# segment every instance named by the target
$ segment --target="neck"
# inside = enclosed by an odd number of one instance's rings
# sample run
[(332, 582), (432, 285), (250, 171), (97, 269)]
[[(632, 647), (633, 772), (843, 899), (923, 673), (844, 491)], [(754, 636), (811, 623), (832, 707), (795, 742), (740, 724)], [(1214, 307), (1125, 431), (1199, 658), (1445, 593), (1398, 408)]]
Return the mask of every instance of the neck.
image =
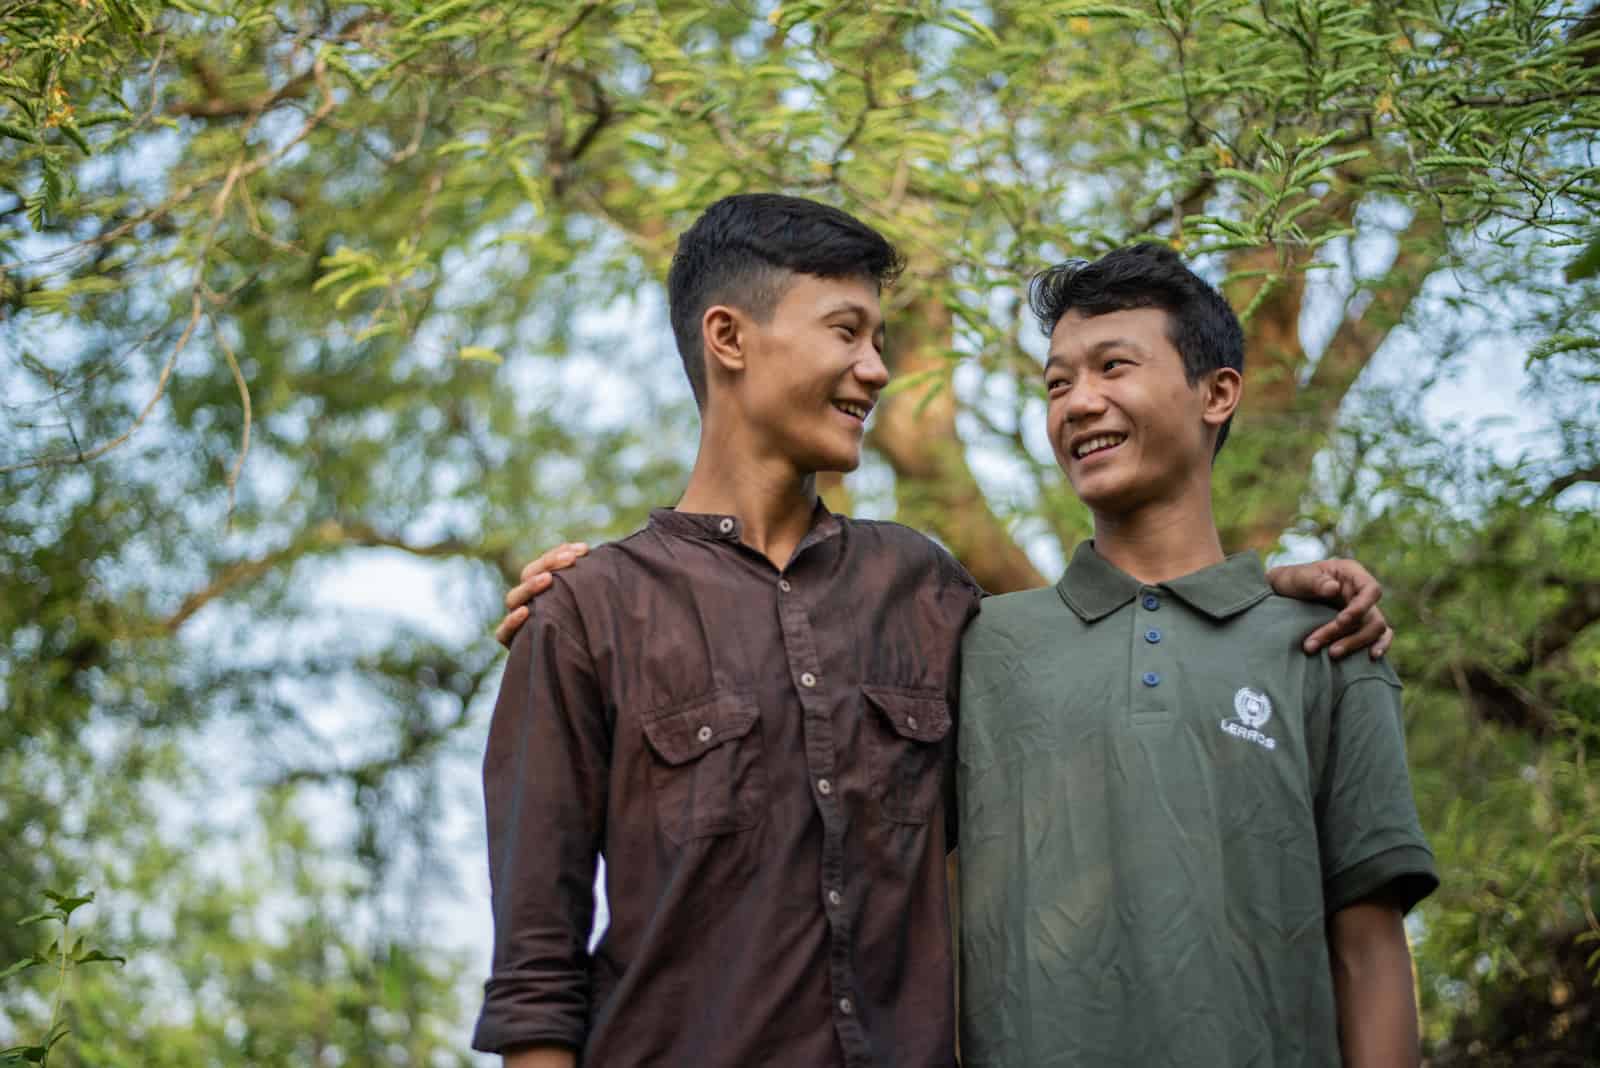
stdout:
[(1094, 548), (1102, 558), (1143, 583), (1154, 584), (1174, 579), (1222, 562), (1225, 558), (1214, 519), (1208, 478), (1206, 484), (1169, 500), (1154, 501), (1124, 513), (1113, 514), (1101, 511), (1094, 512)]
[(740, 521), (741, 541), (767, 557), (777, 567), (782, 570), (809, 529), (818, 499), (814, 473), (798, 472), (790, 462), (763, 456), (738, 434), (725, 433), (708, 417), (703, 423), (699, 450), (686, 488), (675, 510), (694, 513), (735, 515)]

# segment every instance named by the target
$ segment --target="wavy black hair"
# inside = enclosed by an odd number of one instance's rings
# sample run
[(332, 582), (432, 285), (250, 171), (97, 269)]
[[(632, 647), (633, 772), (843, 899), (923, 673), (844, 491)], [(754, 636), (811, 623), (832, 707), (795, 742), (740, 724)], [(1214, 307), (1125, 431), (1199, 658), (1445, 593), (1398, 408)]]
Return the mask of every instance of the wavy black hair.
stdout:
[(668, 275), (668, 300), (675, 340), (698, 405), (705, 407), (706, 375), (700, 323), (706, 309), (718, 303), (735, 306), (764, 322), (772, 315), (792, 275), (804, 274), (828, 278), (862, 277), (874, 280), (880, 288), (892, 283), (904, 265), (896, 248), (873, 228), (835, 207), (805, 199), (776, 194), (743, 194), (726, 197), (711, 205), (680, 238)]
[[(1186, 265), (1174, 251), (1159, 244), (1145, 243), (1117, 249), (1094, 261), (1070, 260), (1037, 273), (1030, 281), (1028, 292), (1029, 306), (1047, 337), (1052, 334), (1060, 319), (1073, 310), (1090, 317), (1133, 308), (1159, 307), (1167, 313), (1168, 337), (1181, 356), (1188, 382), (1193, 386), (1205, 373), (1225, 367), (1244, 372), (1244, 338), (1240, 322), (1224, 298)], [(1218, 433), (1215, 449), (1219, 451), (1229, 435), (1231, 416)]]

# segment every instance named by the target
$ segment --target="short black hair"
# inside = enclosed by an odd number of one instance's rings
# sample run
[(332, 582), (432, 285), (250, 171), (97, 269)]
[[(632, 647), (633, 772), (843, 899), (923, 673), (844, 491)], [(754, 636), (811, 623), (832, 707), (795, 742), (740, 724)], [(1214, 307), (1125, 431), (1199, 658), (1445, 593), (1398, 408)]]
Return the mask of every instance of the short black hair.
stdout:
[[(1167, 313), (1168, 336), (1182, 358), (1187, 380), (1193, 386), (1205, 373), (1225, 367), (1244, 372), (1244, 336), (1239, 320), (1222, 295), (1191, 270), (1171, 248), (1149, 242), (1116, 249), (1095, 261), (1070, 260), (1040, 272), (1031, 279), (1028, 292), (1029, 305), (1047, 337), (1062, 318), (1074, 310), (1088, 317), (1142, 307), (1159, 307)], [(1232, 417), (1219, 430), (1215, 448), (1218, 452), (1227, 438)]]
[(870, 226), (832, 206), (797, 197), (764, 193), (727, 196), (711, 205), (680, 238), (668, 275), (669, 312), (678, 349), (698, 405), (705, 407), (706, 376), (700, 324), (706, 309), (719, 302), (733, 305), (764, 322), (774, 312), (793, 273), (829, 278), (865, 277), (883, 287), (893, 282), (904, 265), (900, 254), (890, 242)]

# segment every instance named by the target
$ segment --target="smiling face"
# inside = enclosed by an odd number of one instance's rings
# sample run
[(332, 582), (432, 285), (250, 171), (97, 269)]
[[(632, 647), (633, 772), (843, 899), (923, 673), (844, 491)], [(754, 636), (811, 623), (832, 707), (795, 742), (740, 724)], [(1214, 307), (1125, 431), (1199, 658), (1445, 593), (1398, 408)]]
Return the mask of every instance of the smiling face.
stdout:
[[(882, 357), (885, 328), (877, 283), (869, 277), (827, 278), (797, 273), (789, 278), (772, 314), (763, 321), (726, 306), (711, 307), (705, 314), (706, 351), (718, 361), (717, 381), (726, 391), (713, 389), (713, 402), (728, 400), (748, 427), (748, 437), (762, 453), (788, 461), (800, 475), (821, 471), (850, 471), (859, 465), (866, 421), (889, 375)], [(730, 329), (736, 334), (737, 354), (729, 353)]]
[(1174, 500), (1186, 492), (1208, 492), (1215, 433), (1237, 405), (1239, 377), (1231, 368), (1210, 372), (1191, 385), (1186, 376), (1182, 357), (1168, 335), (1169, 313), (1158, 307), (1140, 307), (1087, 317), (1076, 310), (1062, 316), (1053, 329), (1045, 376), (1048, 403), (1047, 428), (1057, 461), (1078, 495), (1099, 517), (1125, 516), (1153, 502)]

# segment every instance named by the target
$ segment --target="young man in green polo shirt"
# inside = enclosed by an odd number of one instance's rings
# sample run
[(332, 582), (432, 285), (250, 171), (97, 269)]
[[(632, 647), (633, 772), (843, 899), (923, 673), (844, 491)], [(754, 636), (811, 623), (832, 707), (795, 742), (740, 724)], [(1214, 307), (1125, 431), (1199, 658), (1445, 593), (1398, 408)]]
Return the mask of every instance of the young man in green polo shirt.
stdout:
[(1385, 661), (1304, 656), (1299, 640), (1328, 610), (1273, 594), (1255, 554), (1224, 555), (1212, 515), (1211, 467), (1241, 396), (1242, 330), (1227, 303), (1168, 250), (1149, 244), (1055, 267), (1034, 279), (1029, 302), (1052, 341), (1045, 371), (1049, 435), (1059, 464), (1094, 516), (1094, 541), (1080, 545), (1058, 586), (988, 599), (964, 637), (958, 768), (961, 843), (961, 1041), (965, 1066), (1263, 1067), (1416, 1065), (1418, 1042), (1411, 964), (1401, 917), (1438, 883), (1412, 800), (1399, 715), (1399, 682)]

